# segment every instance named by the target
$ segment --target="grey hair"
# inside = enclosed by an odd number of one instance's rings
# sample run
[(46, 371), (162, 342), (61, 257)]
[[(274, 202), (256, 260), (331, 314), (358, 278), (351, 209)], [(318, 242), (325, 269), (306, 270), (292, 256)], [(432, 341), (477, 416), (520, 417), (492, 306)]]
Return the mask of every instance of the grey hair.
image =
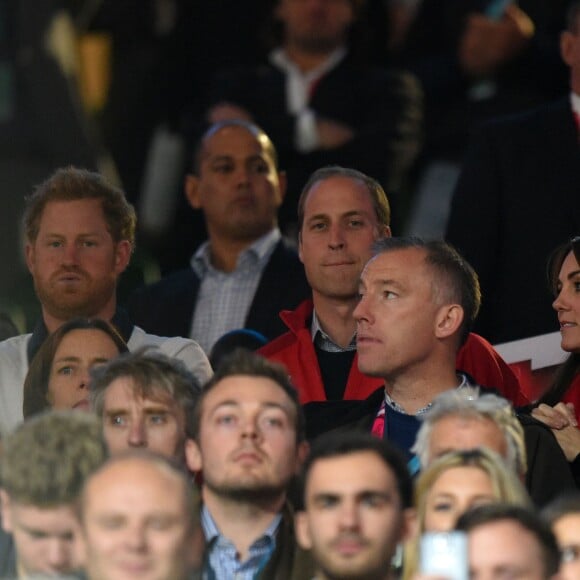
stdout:
[(507, 451), (505, 461), (520, 477), (524, 476), (527, 470), (527, 462), (523, 428), (509, 402), (501, 397), (491, 394), (481, 394), (478, 387), (468, 387), (446, 391), (437, 396), (434, 400), (431, 408), (421, 416), (422, 423), (412, 450), (418, 457), (423, 470), (431, 463), (430, 451), (430, 441), (434, 425), (440, 420), (449, 416), (471, 419), (479, 419), (486, 418), (492, 420), (505, 436)]

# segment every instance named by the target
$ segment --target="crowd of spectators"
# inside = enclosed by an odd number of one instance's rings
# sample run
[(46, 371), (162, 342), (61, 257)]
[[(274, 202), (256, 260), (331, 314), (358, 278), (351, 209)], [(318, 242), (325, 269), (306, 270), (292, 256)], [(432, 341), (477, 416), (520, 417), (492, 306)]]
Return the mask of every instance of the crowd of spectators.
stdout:
[[(444, 575), (450, 557), (457, 578), (510, 575), (548, 580), (573, 580), (580, 572), (580, 163), (580, 0), (267, 0), (241, 1), (133, 0), (0, 0), (0, 173), (3, 194), (0, 305), (0, 578), (154, 579), (160, 580), (349, 578), (423, 580)], [(556, 336), (563, 356), (538, 395), (500, 354), (514, 341)], [(450, 164), (459, 177), (439, 201), (449, 220), (435, 240), (406, 234), (419, 192), (440, 163)]]

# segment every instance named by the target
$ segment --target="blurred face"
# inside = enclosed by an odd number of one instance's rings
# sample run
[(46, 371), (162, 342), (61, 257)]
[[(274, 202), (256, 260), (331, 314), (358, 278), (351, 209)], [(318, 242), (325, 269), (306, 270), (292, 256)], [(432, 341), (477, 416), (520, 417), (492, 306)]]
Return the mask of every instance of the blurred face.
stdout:
[(182, 580), (186, 577), (188, 554), (192, 535), (183, 488), (184, 483), (173, 473), (138, 460), (128, 461), (111, 466), (91, 478), (85, 493), (82, 526), (88, 576), (93, 580)]
[(318, 459), (314, 464), (309, 475), (305, 491), (305, 511), (297, 513), (296, 528), (298, 542), (303, 548), (311, 550), (318, 569), (325, 578), (385, 578), (397, 543), (404, 537), (407, 529), (406, 515), (402, 507), (394, 474), (374, 452), (358, 452), (342, 456)]
[(210, 391), (203, 402), (199, 442), (188, 441), (187, 459), (189, 468), (194, 472), (203, 469), (204, 481), (204, 492), (213, 496), (232, 497), (270, 497), (275, 498), (283, 496), (287, 483), (299, 468), (299, 453), (297, 447), (295, 424), (296, 411), (288, 395), (272, 380), (264, 377), (244, 376), (231, 376), (225, 378)]
[(496, 522), (484, 524), (475, 528), (469, 532), (469, 547), (470, 579), (477, 580), (500, 580), (506, 578), (515, 578), (523, 580), (546, 580), (541, 548), (534, 536), (517, 522), (508, 520), (501, 520)]
[(433, 425), (429, 442), (429, 462), (448, 452), (456, 450), (469, 450), (481, 447), (485, 447), (492, 450), (502, 457), (507, 457), (507, 446), (505, 438), (499, 427), (490, 418), (470, 419), (450, 415), (440, 419)]
[(130, 245), (128, 241), (115, 243), (107, 227), (99, 199), (81, 199), (83, 200), (49, 202), (42, 213), (38, 235), (35, 241), (26, 246), (27, 265), (33, 277), (36, 293), (42, 305), (44, 315), (62, 322), (77, 316), (111, 319), (115, 308), (115, 290), (117, 277), (127, 266), (130, 255)]
[(88, 410), (88, 396), (89, 374), (90, 369), (107, 361), (119, 355), (119, 351), (115, 343), (105, 332), (95, 329), (78, 329), (67, 333), (61, 341), (56, 351), (51, 370), (48, 388), (48, 399), (52, 409), (77, 409)]
[(108, 386), (104, 394), (103, 417), (103, 434), (112, 455), (133, 448), (145, 448), (151, 451), (165, 456), (183, 460), (185, 440), (185, 419), (183, 411), (167, 392), (160, 389), (156, 398), (142, 398), (131, 377), (119, 377)]
[(346, 177), (336, 176), (315, 183), (308, 194), (304, 206), (304, 220), (299, 239), (299, 254), (315, 297), (352, 300), (357, 296), (359, 277), (365, 265), (372, 255), (371, 247), (379, 237), (391, 233), (378, 223), (370, 194), (362, 182)]
[(283, 23), (285, 44), (291, 47), (295, 46), (304, 51), (315, 53), (332, 51), (346, 41), (348, 31), (354, 20), (353, 6), (351, 0), (280, 0), (276, 12), (277, 18)]
[(490, 477), (478, 467), (467, 466), (452, 468), (444, 471), (434, 483), (428, 493), (425, 504), (424, 531), (448, 531), (453, 529), (459, 516), (472, 507), (497, 502)]
[(441, 309), (433, 301), (432, 276), (425, 262), (425, 252), (420, 249), (410, 248), (379, 254), (366, 265), (362, 274), (359, 289), (361, 299), (353, 314), (357, 322), (357, 348), (359, 369), (365, 374), (391, 379), (411, 372), (428, 358), (436, 342), (436, 329)]
[(7, 498), (3, 500), (2, 524), (7, 533), (12, 533), (16, 548), (18, 564), (26, 574), (41, 574), (52, 575), (69, 573), (78, 568), (80, 564), (77, 545), (77, 522), (73, 507), (65, 506), (45, 509), (13, 502)]
[(563, 553), (563, 561), (561, 565), (560, 572), (561, 580), (577, 580), (580, 576), (580, 513), (573, 513), (560, 517), (554, 524), (552, 528), (557, 540), (560, 549)]
[(574, 255), (571, 251), (563, 262), (558, 278), (558, 295), (553, 303), (553, 307), (557, 312), (560, 325), (560, 330), (562, 339), (561, 342), (562, 349), (571, 352), (580, 352), (580, 266), (576, 260)]
[(277, 222), (277, 211), (282, 201), (285, 183), (281, 183), (281, 178), (276, 169), (265, 135), (257, 139), (244, 127), (225, 127), (205, 140), (201, 157), (200, 176), (188, 176), (186, 182), (186, 192), (192, 207), (203, 210), (210, 236), (239, 241), (253, 241), (271, 230)]

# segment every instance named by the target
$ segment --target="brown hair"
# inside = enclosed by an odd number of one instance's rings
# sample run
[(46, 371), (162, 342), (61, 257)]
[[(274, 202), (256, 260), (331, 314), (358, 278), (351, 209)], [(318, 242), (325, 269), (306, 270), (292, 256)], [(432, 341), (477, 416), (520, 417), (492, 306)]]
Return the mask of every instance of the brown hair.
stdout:
[(72, 201), (86, 199), (95, 199), (100, 200), (107, 227), (113, 239), (117, 243), (123, 240), (128, 240), (133, 248), (135, 242), (136, 214), (134, 208), (126, 199), (123, 191), (110, 185), (101, 175), (90, 171), (69, 166), (58, 170), (36, 188), (33, 194), (26, 199), (26, 206), (24, 216), (24, 227), (28, 242), (33, 243), (37, 237), (43, 212), (47, 204), (54, 201)]
[(360, 181), (366, 188), (371, 199), (377, 220), (379, 225), (387, 227), (390, 225), (391, 213), (389, 202), (386, 194), (383, 188), (378, 181), (355, 169), (338, 166), (327, 166), (317, 170), (312, 174), (303, 188), (298, 201), (297, 215), (298, 219), (298, 232), (302, 230), (304, 219), (304, 210), (307, 198), (312, 188), (319, 182), (324, 181), (333, 177), (343, 177), (351, 179), (354, 181)]

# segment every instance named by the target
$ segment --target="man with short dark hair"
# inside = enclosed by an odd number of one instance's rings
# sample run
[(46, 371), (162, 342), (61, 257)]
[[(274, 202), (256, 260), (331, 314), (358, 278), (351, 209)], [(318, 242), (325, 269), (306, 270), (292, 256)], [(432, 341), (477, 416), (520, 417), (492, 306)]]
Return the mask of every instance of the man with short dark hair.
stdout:
[(25, 216), (26, 246), (26, 259), (42, 309), (42, 316), (33, 333), (13, 337), (0, 343), (0, 433), (7, 434), (22, 418), (22, 398), (23, 386), (29, 363), (47, 336), (65, 322), (77, 316), (105, 319), (113, 324), (127, 343), (130, 350), (135, 350), (143, 346), (151, 346), (182, 360), (202, 383), (212, 374), (209, 362), (198, 344), (193, 341), (175, 338), (169, 339), (147, 334), (131, 322), (123, 311), (117, 308), (116, 293), (117, 280), (128, 265), (134, 244), (136, 218), (133, 208), (126, 200), (122, 191), (110, 185), (99, 175), (85, 170), (69, 167), (58, 170), (36, 189), (28, 200)]
[(285, 331), (277, 313), (283, 308), (293, 308), (308, 295), (308, 288), (301, 265), (294, 250), (282, 237), (277, 224), (277, 213), (285, 193), (285, 174), (278, 170), (276, 151), (268, 135), (256, 125), (242, 121), (227, 121), (211, 126), (199, 142), (192, 173), (186, 176), (185, 191), (189, 204), (194, 208), (203, 212), (209, 239), (192, 255), (190, 268), (174, 272), (156, 284), (135, 291), (129, 302), (131, 317), (147, 331), (167, 336), (193, 337), (209, 353), (217, 340), (227, 332), (242, 328), (252, 329), (271, 339)]
[(302, 479), (303, 505), (296, 515), (296, 531), (299, 544), (305, 549), (311, 550), (317, 569), (316, 578), (364, 578), (370, 580), (387, 580), (393, 578), (391, 564), (397, 545), (411, 535), (413, 514), (412, 505), (412, 483), (403, 457), (386, 442), (364, 433), (325, 434), (315, 442), (303, 468)]
[(199, 398), (193, 418), (194, 439), (187, 442), (187, 466), (194, 472), (203, 471), (201, 522), (207, 544), (204, 573), (213, 578), (308, 578), (311, 571), (304, 555), (296, 550), (291, 509), (286, 500), (286, 490), (290, 481), (297, 473), (307, 450), (304, 438), (304, 420), (297, 396), (283, 368), (242, 349), (223, 361)]
[(18, 427), (16, 431), (3, 440), (3, 450), (1, 460), (0, 497), (2, 509), (2, 527), (10, 536), (0, 534), (0, 578), (11, 578), (72, 573), (80, 567), (76, 522), (75, 505), (85, 479), (103, 463), (107, 456), (107, 447), (102, 437), (100, 422), (91, 415), (74, 411), (64, 412), (60, 411), (36, 416)]
[(137, 351), (123, 355), (93, 370), (89, 396), (91, 408), (102, 420), (104, 437), (113, 456), (128, 449), (143, 448), (173, 458), (180, 463), (184, 463), (186, 441), (193, 436), (192, 417), (196, 402), (201, 392), (201, 386), (193, 374), (189, 372), (181, 362), (158, 353)]
[(536, 513), (526, 508), (499, 503), (481, 506), (462, 514), (455, 528), (468, 533), (470, 579), (484, 578), (509, 577), (531, 580), (558, 580), (560, 554), (556, 540), (548, 525), (544, 523)]

